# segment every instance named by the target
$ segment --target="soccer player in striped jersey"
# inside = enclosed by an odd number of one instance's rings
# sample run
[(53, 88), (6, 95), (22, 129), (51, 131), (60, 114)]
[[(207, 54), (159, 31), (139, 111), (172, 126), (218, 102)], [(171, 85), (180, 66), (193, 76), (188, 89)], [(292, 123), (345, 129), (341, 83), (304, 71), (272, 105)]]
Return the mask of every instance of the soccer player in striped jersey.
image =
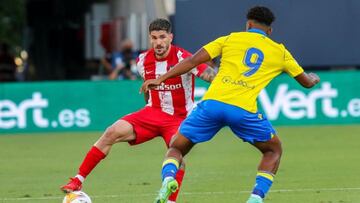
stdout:
[(228, 126), (236, 136), (257, 148), (262, 154), (262, 159), (259, 165), (254, 188), (247, 203), (262, 203), (273, 182), (274, 178), (279, 166), (282, 149), (280, 140), (271, 124), (263, 113), (258, 112), (256, 100), (261, 90), (265, 88), (270, 81), (281, 73), (286, 72), (304, 87), (309, 88), (317, 84), (320, 79), (315, 73), (307, 74), (283, 45), (272, 41), (269, 37), (272, 31), (271, 25), (275, 18), (271, 10), (265, 7), (258, 6), (250, 9), (247, 15), (246, 32), (236, 32), (219, 38), (207, 44), (195, 54), (179, 63), (170, 71), (155, 80), (147, 80), (140, 90), (145, 92), (149, 89), (155, 88), (163, 82), (189, 71), (192, 67), (221, 55), (221, 62), (219, 71), (202, 100), (180, 126), (179, 130), (166, 155), (162, 169), (163, 183), (155, 202), (162, 203), (166, 201), (168, 196), (177, 188), (178, 184), (174, 178), (177, 171), (182, 162), (183, 158), (195, 144), (208, 141), (224, 126)]
[[(194, 76), (199, 77), (206, 81), (211, 82), (215, 75), (214, 69), (204, 64), (195, 65), (189, 72), (180, 75), (160, 84), (156, 89), (151, 90), (144, 96), (147, 103), (145, 107), (136, 112), (126, 115), (107, 128), (105, 132), (88, 152), (79, 168), (77, 175), (71, 179), (69, 183), (60, 188), (65, 192), (70, 192), (82, 189), (82, 183), (88, 175), (102, 159), (104, 159), (114, 144), (120, 142), (127, 142), (131, 145), (141, 144), (159, 136), (163, 138), (167, 146), (169, 146), (171, 139), (176, 132), (180, 124), (186, 117), (193, 107), (194, 101)], [(172, 44), (173, 35), (171, 32), (171, 25), (169, 21), (164, 19), (155, 19), (149, 26), (149, 35), (152, 48), (138, 56), (137, 63), (137, 68), (144, 81), (157, 78), (169, 71), (179, 62), (192, 55), (189, 52)], [(182, 164), (177, 172), (176, 177), (177, 182), (181, 184), (184, 174), (184, 164)], [(169, 203), (176, 202), (178, 190), (169, 197)]]

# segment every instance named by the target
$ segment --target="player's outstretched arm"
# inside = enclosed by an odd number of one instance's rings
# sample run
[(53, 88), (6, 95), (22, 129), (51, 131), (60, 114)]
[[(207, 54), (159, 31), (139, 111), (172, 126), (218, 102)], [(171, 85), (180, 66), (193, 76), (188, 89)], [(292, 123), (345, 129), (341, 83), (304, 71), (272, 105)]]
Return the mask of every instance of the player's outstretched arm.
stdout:
[(295, 77), (295, 78), (299, 84), (306, 88), (310, 88), (314, 86), (318, 83), (319, 83), (320, 79), (318, 75), (314, 73), (306, 73), (304, 72), (299, 75)]
[(193, 68), (197, 66), (202, 63), (204, 63), (210, 60), (211, 59), (209, 55), (205, 49), (201, 48), (193, 55), (181, 61), (181, 62), (174, 66), (174, 68), (169, 71), (165, 74), (158, 78), (159, 81), (162, 82), (169, 78), (172, 78), (183, 74), (188, 72)]
[(176, 65), (169, 71), (165, 74), (156, 79), (148, 80), (146, 80), (143, 84), (140, 89), (140, 93), (142, 92), (146, 92), (150, 89), (151, 89), (159, 85), (164, 81), (169, 78), (170, 78), (181, 75), (190, 71), (191, 69), (200, 64), (209, 61), (211, 58), (207, 51), (201, 47), (194, 55), (187, 58), (182, 61)]

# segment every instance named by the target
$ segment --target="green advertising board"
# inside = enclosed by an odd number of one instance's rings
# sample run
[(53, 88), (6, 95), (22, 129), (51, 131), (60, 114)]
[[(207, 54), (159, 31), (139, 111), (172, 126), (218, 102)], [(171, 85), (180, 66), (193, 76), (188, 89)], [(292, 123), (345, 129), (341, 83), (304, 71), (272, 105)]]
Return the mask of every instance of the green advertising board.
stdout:
[(259, 96), (259, 103), (263, 111), (274, 124), (283, 125), (290, 125), (329, 124), (360, 124), (360, 86), (359, 82), (360, 76), (360, 72), (352, 71), (347, 72), (318, 72), (321, 82), (311, 89), (306, 89), (300, 86), (295, 80), (284, 74), (274, 80)]
[[(302, 125), (335, 124), (360, 124), (360, 71), (328, 71), (316, 73), (321, 77), (321, 82), (311, 89), (304, 88), (292, 78), (286, 74), (283, 74), (273, 80), (260, 94), (258, 100), (259, 111), (263, 112), (274, 125)], [(206, 84), (200, 83), (205, 86)]]
[[(73, 81), (71, 82), (47, 82), (25, 83), (8, 83), (0, 84), (0, 133), (17, 132), (77, 131), (103, 130), (119, 118), (145, 106), (144, 97), (138, 93), (142, 81)], [(336, 72), (320, 72), (321, 83), (311, 89), (306, 89), (300, 86), (296, 81), (285, 74), (280, 76), (270, 83), (268, 87), (260, 94), (258, 103), (260, 110), (266, 114), (269, 120), (275, 125), (343, 124), (360, 124), (360, 86), (359, 82), (360, 72), (356, 71), (338, 71)], [(195, 90), (195, 98), (198, 102), (206, 91), (208, 84), (198, 79)]]
[(138, 93), (141, 81), (97, 81), (95, 82), (83, 81), (77, 82), (48, 82), (30, 83), (4, 84), (0, 85), (0, 132), (8, 132), (12, 131), (21, 132), (56, 131), (102, 130), (122, 116), (135, 110), (140, 108), (145, 104), (144, 97)]

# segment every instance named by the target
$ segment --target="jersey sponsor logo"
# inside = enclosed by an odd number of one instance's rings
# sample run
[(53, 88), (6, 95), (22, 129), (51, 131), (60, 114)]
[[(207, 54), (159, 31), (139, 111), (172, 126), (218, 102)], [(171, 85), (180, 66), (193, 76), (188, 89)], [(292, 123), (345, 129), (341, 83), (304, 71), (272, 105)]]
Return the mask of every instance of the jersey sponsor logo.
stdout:
[(153, 89), (156, 90), (174, 90), (182, 88), (182, 84), (181, 83), (177, 84), (170, 84), (172, 85), (168, 84), (162, 83), (160, 85)]
[(150, 74), (154, 72), (155, 71), (145, 71), (146, 74)]
[(234, 79), (230, 76), (225, 76), (222, 78), (222, 82), (225, 84), (236, 85), (241, 86), (245, 88), (252, 89), (256, 88), (255, 87), (254, 85), (249, 84), (246, 82), (242, 80), (236, 80)]

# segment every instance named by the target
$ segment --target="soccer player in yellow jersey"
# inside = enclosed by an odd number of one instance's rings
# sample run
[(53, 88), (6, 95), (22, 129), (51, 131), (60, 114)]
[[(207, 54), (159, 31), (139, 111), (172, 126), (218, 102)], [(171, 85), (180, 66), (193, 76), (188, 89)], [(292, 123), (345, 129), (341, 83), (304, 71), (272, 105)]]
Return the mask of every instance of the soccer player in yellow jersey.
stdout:
[(255, 185), (247, 203), (262, 203), (265, 196), (271, 186), (279, 165), (282, 152), (281, 142), (271, 124), (264, 115), (258, 112), (256, 100), (261, 90), (265, 88), (270, 81), (284, 71), (306, 88), (311, 88), (320, 81), (319, 77), (313, 73), (306, 74), (290, 53), (284, 46), (273, 41), (268, 37), (272, 31), (271, 25), (275, 18), (271, 10), (265, 7), (257, 6), (250, 9), (247, 15), (246, 32), (232, 33), (214, 40), (203, 47), (194, 55), (177, 64), (173, 69), (157, 79), (145, 81), (140, 91), (146, 91), (157, 86), (167, 79), (187, 72), (196, 66), (220, 55), (221, 61), (219, 71), (202, 100), (181, 125), (166, 155), (162, 170), (163, 183), (155, 202), (161, 203), (165, 202), (170, 194), (177, 190), (177, 183), (174, 178), (183, 158), (195, 144), (210, 140), (223, 127), (228, 125), (235, 135), (244, 141), (250, 143), (262, 153), (262, 159), (258, 167)]

